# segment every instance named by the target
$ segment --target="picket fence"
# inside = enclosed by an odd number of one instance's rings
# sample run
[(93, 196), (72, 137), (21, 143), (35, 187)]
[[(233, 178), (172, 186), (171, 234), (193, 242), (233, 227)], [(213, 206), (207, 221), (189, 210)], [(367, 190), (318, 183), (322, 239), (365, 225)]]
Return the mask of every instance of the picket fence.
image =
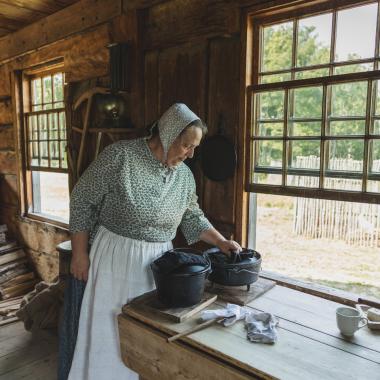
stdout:
[[(380, 205), (358, 203), (306, 198), (294, 198), (294, 221), (293, 228), (295, 233), (310, 238), (322, 238), (343, 240), (349, 244), (364, 247), (380, 247)], [(325, 178), (325, 187), (331, 189), (361, 190), (361, 181), (352, 179)], [(350, 159), (336, 159), (329, 161), (330, 168), (337, 170), (362, 171), (362, 162)], [(318, 187), (318, 177), (292, 176), (288, 184), (293, 186), (312, 187)], [(301, 168), (318, 168), (319, 158), (315, 156), (308, 156), (306, 157), (297, 157), (296, 163), (296, 167)], [(373, 162), (373, 171), (380, 172), (380, 159)], [(380, 192), (380, 182), (372, 183), (371, 191)]]

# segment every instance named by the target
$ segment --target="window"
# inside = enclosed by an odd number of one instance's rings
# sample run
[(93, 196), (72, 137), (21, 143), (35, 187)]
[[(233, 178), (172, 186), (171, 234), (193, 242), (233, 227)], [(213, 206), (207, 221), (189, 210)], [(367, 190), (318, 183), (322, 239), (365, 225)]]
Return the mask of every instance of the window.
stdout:
[(247, 140), (246, 190), (250, 191), (248, 245), (263, 254), (263, 268), (270, 277), (286, 276), (289, 284), (289, 278), (316, 283), (380, 299), (380, 117), (380, 66), (379, 44), (380, 24), (379, 1), (327, 1), (310, 3), (291, 10), (279, 9), (253, 14), (249, 21), (248, 57), (252, 57), (248, 71), (252, 73), (247, 91)]
[(26, 186), (27, 194), (27, 215), (67, 223), (68, 221), (69, 204), (68, 171), (66, 149), (67, 142), (64, 99), (64, 75), (61, 64), (53, 67), (46, 67), (25, 71), (23, 78), (23, 91), (25, 138), (25, 144), (27, 176)]
[(375, 203), (380, 201), (380, 88), (378, 15), (378, 2), (367, 3), (353, 8), (338, 8), (319, 14), (302, 13), (296, 17), (274, 21), (263, 18), (255, 21), (255, 32), (260, 36), (254, 40), (253, 56), (260, 57), (257, 65), (253, 65), (252, 85), (248, 87), (249, 105), (249, 172), (247, 176), (248, 191), (319, 197), (330, 199)]

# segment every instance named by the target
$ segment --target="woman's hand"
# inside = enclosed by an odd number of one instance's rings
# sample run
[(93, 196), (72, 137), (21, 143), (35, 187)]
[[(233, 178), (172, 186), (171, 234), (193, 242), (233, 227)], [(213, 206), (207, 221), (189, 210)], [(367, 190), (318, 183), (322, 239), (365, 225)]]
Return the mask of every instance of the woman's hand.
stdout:
[(224, 254), (230, 255), (232, 251), (237, 253), (242, 251), (241, 247), (236, 241), (232, 240), (228, 240), (222, 235), (214, 228), (210, 228), (202, 232), (199, 238), (207, 243), (217, 246)]
[(237, 253), (242, 251), (242, 249), (241, 247), (236, 241), (232, 240), (220, 240), (222, 241), (218, 241), (216, 245), (219, 249), (221, 251), (226, 254), (230, 255), (232, 251)]
[(72, 234), (71, 237), (72, 251), (72, 255), (70, 271), (75, 278), (79, 280), (87, 281), (90, 263), (88, 251), (88, 247), (89, 233), (86, 231), (81, 231)]
[(80, 280), (87, 281), (88, 277), (88, 274), (90, 263), (89, 257), (87, 252), (75, 252), (72, 257), (70, 270), (72, 275), (77, 279)]

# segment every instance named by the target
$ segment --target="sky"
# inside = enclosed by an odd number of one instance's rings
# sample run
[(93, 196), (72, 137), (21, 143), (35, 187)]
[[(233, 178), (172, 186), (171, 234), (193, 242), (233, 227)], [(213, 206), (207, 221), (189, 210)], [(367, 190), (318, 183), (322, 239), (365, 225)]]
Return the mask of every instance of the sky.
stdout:
[[(337, 11), (337, 33), (335, 53), (336, 57), (336, 61), (343, 61), (348, 60), (350, 54), (355, 54), (362, 58), (370, 58), (374, 56), (375, 40), (376, 30), (377, 12), (378, 2), (344, 10)], [(331, 42), (332, 17), (332, 13), (327, 13), (316, 16), (299, 19), (299, 28), (308, 26), (312, 26), (316, 28), (313, 34), (318, 35), (317, 40), (325, 46), (329, 47)]]

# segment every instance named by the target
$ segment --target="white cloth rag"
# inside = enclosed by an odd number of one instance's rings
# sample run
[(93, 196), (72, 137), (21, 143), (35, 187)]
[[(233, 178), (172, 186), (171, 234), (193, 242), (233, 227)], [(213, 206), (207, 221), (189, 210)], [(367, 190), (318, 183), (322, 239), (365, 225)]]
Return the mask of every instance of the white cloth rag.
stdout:
[(264, 312), (259, 312), (257, 313), (235, 304), (227, 304), (226, 308), (222, 309), (208, 310), (201, 311), (201, 319), (204, 321), (221, 317), (226, 317), (219, 322), (227, 327), (232, 325), (239, 320), (245, 319), (245, 326), (247, 330), (247, 337), (251, 342), (268, 343), (273, 343), (277, 341), (277, 331), (276, 327), (279, 323), (278, 319), (273, 314)]

